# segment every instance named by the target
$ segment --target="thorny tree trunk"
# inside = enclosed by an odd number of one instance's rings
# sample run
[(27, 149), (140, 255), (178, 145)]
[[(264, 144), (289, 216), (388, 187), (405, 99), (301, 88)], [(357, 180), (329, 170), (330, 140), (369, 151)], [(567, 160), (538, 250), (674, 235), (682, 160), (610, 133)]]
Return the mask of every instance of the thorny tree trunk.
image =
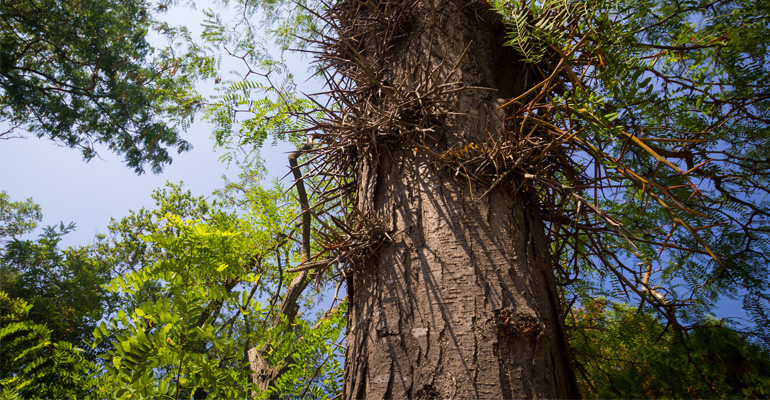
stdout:
[(358, 213), (376, 217), (386, 228), (390, 237), (363, 265), (357, 265), (348, 287), (350, 296), (344, 398), (445, 399), (572, 398), (578, 397), (559, 314), (560, 307), (549, 258), (548, 245), (535, 196), (513, 176), (481, 197), (491, 186), (467, 180), (441, 165), (434, 156), (447, 149), (488, 142), (489, 135), (498, 135), (504, 125), (500, 99), (513, 97), (524, 90), (524, 77), (514, 55), (503, 47), (503, 29), (487, 2), (471, 3), (461, 0), (417, 1), (413, 8), (407, 7), (408, 31), (386, 56), (385, 79), (402, 82), (410, 74), (437, 68), (437, 75), (447, 78), (459, 61), (454, 77), (467, 88), (455, 95), (452, 113), (434, 126), (424, 143), (433, 153), (403, 146), (382, 146), (361, 157), (358, 167)]

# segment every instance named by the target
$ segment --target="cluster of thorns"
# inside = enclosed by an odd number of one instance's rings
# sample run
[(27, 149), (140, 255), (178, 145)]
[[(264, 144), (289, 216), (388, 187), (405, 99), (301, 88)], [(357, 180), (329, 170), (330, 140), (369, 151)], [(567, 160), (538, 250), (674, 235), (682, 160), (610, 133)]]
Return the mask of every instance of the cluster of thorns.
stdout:
[[(371, 196), (366, 186), (358, 182), (360, 162), (378, 152), (397, 147), (427, 154), (437, 164), (452, 171), (455, 177), (487, 188), (481, 198), (506, 181), (517, 182), (515, 191), (534, 187), (541, 205), (543, 218), (556, 249), (555, 266), (561, 284), (566, 286), (578, 279), (581, 263), (597, 261), (617, 276), (622, 286), (665, 314), (676, 304), (667, 301), (648, 285), (651, 273), (648, 265), (635, 269), (626, 266), (606, 248), (617, 245), (617, 237), (633, 246), (633, 235), (615, 218), (595, 203), (599, 197), (595, 192), (593, 203), (585, 192), (589, 188), (602, 191), (607, 177), (589, 171), (573, 162), (577, 153), (587, 154), (600, 159), (605, 155), (578, 138), (580, 127), (563, 130), (553, 121), (566, 118), (544, 98), (548, 94), (565, 92), (579, 81), (566, 61), (573, 56), (556, 50), (548, 52), (542, 63), (527, 66), (528, 72), (541, 78), (520, 96), (500, 104), (505, 116), (499, 129), (489, 130), (485, 141), (455, 145), (443, 151), (435, 150), (434, 128), (454, 111), (453, 102), (461, 91), (485, 89), (465, 86), (456, 77), (461, 60), (445, 60), (439, 65), (425, 65), (410, 75), (399, 79), (387, 78), (385, 57), (400, 37), (409, 33), (409, 14), (417, 3), (413, 0), (389, 0), (383, 1), (345, 0), (325, 5), (323, 14), (308, 9), (327, 27), (314, 39), (319, 72), (325, 80), (327, 91), (315, 95), (317, 109), (305, 115), (313, 125), (307, 129), (310, 145), (302, 149), (307, 159), (300, 167), (308, 167), (303, 179), (315, 195), (314, 204), (307, 209), (319, 226), (315, 233), (320, 250), (293, 271), (316, 269), (318, 280), (332, 269), (345, 278), (385, 241), (390, 239), (390, 234), (380, 221), (359, 204), (362, 196)], [(613, 243), (605, 244), (608, 236)]]

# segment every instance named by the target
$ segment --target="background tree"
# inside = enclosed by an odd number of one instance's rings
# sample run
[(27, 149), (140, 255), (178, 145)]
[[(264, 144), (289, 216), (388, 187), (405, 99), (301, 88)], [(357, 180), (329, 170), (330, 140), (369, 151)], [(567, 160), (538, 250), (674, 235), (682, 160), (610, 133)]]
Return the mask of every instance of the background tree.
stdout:
[(110, 279), (111, 267), (94, 259), (89, 247), (61, 249), (59, 245), (61, 238), (73, 229), (74, 225), (46, 228), (38, 240), (23, 240), (18, 237), (32, 231), (42, 217), (40, 207), (31, 200), (12, 202), (5, 192), (0, 192), (0, 321), (0, 385), (2, 398), (82, 398), (92, 388), (91, 377), (96, 371), (95, 361), (98, 351), (88, 351), (92, 339), (91, 332), (100, 318), (109, 313), (116, 300), (101, 287)]
[[(313, 307), (325, 297), (314, 291), (302, 294), (310, 280), (304, 279), (300, 289), (293, 289), (295, 278), (286, 271), (299, 261), (300, 247), (293, 242), (295, 203), (277, 186), (268, 190), (256, 185), (250, 172), (243, 184), (233, 183), (212, 201), (196, 196), (174, 184), (155, 192), (156, 209), (141, 209), (110, 225), (110, 233), (88, 247), (60, 250), (57, 245), (63, 233), (48, 229), (39, 241), (12, 241), (2, 256), (0, 304), (4, 323), (0, 330), (3, 375), (0, 379), (4, 398), (86, 397), (153, 398), (160, 396), (207, 398), (271, 397), (284, 396), (323, 398), (338, 392), (341, 372), (338, 338), (343, 325), (344, 306)], [(276, 371), (266, 380), (256, 375), (251, 349), (263, 349), (261, 369)], [(5, 204), (8, 210), (35, 208), (29, 201)], [(231, 208), (235, 203), (249, 208), (238, 213)], [(83, 266), (107, 266), (103, 269), (88, 269)], [(7, 218), (18, 224), (19, 218)]]
[(578, 375), (583, 397), (610, 398), (766, 398), (770, 389), (770, 355), (767, 350), (751, 342), (744, 336), (713, 320), (687, 332), (669, 329), (651, 312), (641, 312), (623, 303), (607, 303), (600, 298), (575, 311), (570, 316), (571, 343), (578, 365)]
[(104, 313), (109, 313), (116, 300), (107, 294), (101, 286), (111, 278), (112, 266), (94, 259), (93, 248), (87, 247), (61, 249), (59, 245), (61, 239), (74, 229), (74, 224), (46, 227), (37, 240), (21, 239), (19, 237), (32, 231), (42, 217), (40, 207), (29, 199), (23, 202), (12, 202), (6, 194), (2, 193), (0, 208), (4, 210), (4, 217), (0, 225), (0, 279), (0, 288), (10, 299), (21, 299), (32, 308), (24, 312), (25, 319), (46, 325), (54, 341), (64, 341), (79, 345), (91, 341), (91, 332)]
[(74, 229), (74, 224), (67, 226), (61, 225), (58, 229), (51, 227), (45, 228), (38, 240), (14, 240), (6, 243), (4, 248), (0, 253), (0, 288), (11, 297), (24, 299), (32, 308), (27, 314), (28, 318), (38, 323), (46, 325), (51, 331), (52, 338), (57, 341), (66, 341), (79, 346), (91, 342), (91, 333), (97, 321), (110, 312), (117, 299), (107, 293), (102, 286), (110, 280), (113, 266), (99, 262), (93, 255), (90, 247), (59, 249), (59, 243), (63, 236)]
[[(128, 166), (141, 173), (147, 163), (155, 173), (171, 160), (167, 150), (170, 146), (180, 152), (191, 149), (189, 143), (180, 137), (179, 131), (191, 121), (200, 99), (192, 87), (195, 78), (213, 74), (214, 58), (201, 56), (201, 49), (189, 44), (187, 30), (176, 30), (153, 19), (149, 2), (142, 0), (120, 1), (98, 0), (8, 0), (0, 4), (0, 42), (4, 50), (0, 58), (0, 121), (5, 125), (0, 138), (10, 138), (17, 128), (31, 131), (39, 137), (46, 137), (60, 144), (81, 149), (85, 159), (91, 159), (96, 153), (95, 145), (100, 144), (124, 156)], [(147, 38), (149, 29), (153, 29), (169, 40), (168, 47), (154, 51)]]
[(0, 194), (0, 230), (0, 237), (4, 240), (25, 234), (35, 229), (37, 223), (41, 221), (42, 217), (40, 206), (36, 204), (30, 199), (23, 201), (12, 202), (6, 192), (2, 191)]

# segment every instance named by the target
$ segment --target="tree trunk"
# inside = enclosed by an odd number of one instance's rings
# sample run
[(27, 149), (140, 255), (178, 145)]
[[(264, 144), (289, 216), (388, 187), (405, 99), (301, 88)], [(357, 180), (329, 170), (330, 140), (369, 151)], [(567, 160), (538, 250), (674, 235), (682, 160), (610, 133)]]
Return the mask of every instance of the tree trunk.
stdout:
[[(397, 399), (465, 399), (574, 398), (578, 396), (560, 316), (561, 308), (554, 281), (547, 240), (534, 191), (521, 184), (523, 177), (509, 176), (494, 187), (488, 181), (467, 179), (448, 166), (459, 149), (483, 152), (487, 144), (505, 142), (500, 98), (514, 97), (526, 87), (523, 69), (510, 49), (503, 47), (504, 29), (486, 1), (471, 3), (460, 0), (417, 1), (407, 3), (395, 1), (377, 3), (380, 10), (397, 10), (392, 17), (401, 19), (394, 44), (378, 55), (380, 36), (363, 37), (361, 57), (381, 60), (383, 86), (402, 87), (412, 81), (416, 95), (420, 92), (417, 75), (431, 70), (440, 82), (456, 81), (464, 87), (439, 107), (449, 107), (419, 141), (420, 146), (379, 144), (359, 156), (357, 171), (358, 199), (357, 212), (384, 225), (389, 237), (367, 260), (355, 266), (349, 285), (349, 311), (344, 399), (380, 398)], [(371, 0), (357, 3), (347, 9), (371, 13)], [(351, 19), (367, 17), (353, 13), (340, 18), (340, 26), (356, 23)]]

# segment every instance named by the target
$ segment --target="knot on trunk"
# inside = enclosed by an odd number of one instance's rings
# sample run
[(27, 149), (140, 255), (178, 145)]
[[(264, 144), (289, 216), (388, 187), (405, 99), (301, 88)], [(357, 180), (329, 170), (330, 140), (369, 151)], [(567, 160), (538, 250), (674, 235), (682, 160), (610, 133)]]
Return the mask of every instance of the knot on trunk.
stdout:
[(540, 333), (540, 325), (535, 316), (524, 312), (516, 312), (508, 308), (496, 309), (494, 318), (495, 323), (500, 333), (510, 336), (519, 335), (532, 335), (534, 336)]
[(433, 385), (429, 384), (419, 389), (415, 394), (415, 400), (437, 400), (442, 398), (440, 393)]

